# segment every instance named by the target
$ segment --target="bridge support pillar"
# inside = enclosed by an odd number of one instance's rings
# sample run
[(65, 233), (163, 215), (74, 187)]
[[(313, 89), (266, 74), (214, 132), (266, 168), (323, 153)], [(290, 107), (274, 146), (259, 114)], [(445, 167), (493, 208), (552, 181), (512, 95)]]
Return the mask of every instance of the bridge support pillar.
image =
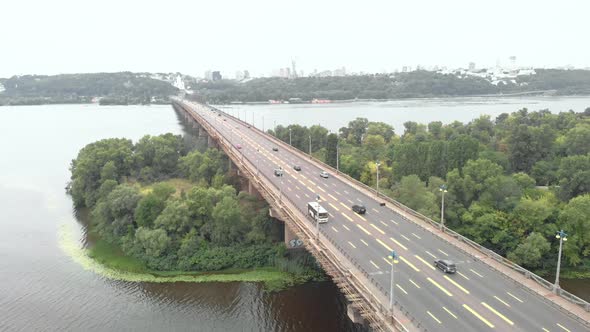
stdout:
[(350, 304), (347, 304), (347, 314), (353, 323), (361, 324), (363, 323), (363, 319), (359, 311)]
[(218, 148), (218, 144), (217, 143), (211, 136), (207, 136), (207, 144), (209, 148)]

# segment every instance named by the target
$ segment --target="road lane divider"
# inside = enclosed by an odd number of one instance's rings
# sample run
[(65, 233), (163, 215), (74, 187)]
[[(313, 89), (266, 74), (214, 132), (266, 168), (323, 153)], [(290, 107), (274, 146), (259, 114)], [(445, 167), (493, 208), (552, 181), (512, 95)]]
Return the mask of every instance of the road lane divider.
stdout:
[(408, 294), (404, 288), (398, 284), (396, 284), (396, 288), (397, 286), (401, 291), (407, 295), (408, 295)]
[(455, 286), (467, 294), (470, 294), (470, 292), (456, 282), (452, 279), (446, 275), (444, 275), (444, 278), (450, 282)]
[(469, 278), (462, 273), (458, 271), (456, 272), (462, 277), (467, 280), (471, 280)]
[(484, 276), (472, 269), (470, 269), (471, 272), (477, 275), (479, 275), (477, 276), (484, 278), (482, 277)]
[(428, 282), (429, 281), (443, 292), (448, 296), (452, 297), (453, 296), (451, 292), (450, 292), (445, 288), (432, 279), (433, 278), (427, 277)]
[(297, 194), (294, 195), (299, 199), (302, 198)]
[(491, 328), (494, 328), (494, 325), (466, 304), (463, 304), (462, 306), (476, 317), (479, 319)]
[(380, 269), (380, 267), (375, 263), (371, 260), (370, 261), (370, 262), (375, 268)]
[(430, 315), (434, 320), (440, 324), (442, 324), (442, 322), (429, 311), (427, 310), (428, 315)]
[(346, 230), (350, 231), (350, 227), (349, 229), (346, 225), (342, 224), (341, 226), (345, 228)]
[(493, 296), (494, 298), (508, 307), (510, 307), (510, 304), (509, 304), (498, 297), (497, 296)]
[(408, 280), (417, 288), (420, 289), (421, 287), (415, 282), (411, 279)]
[(402, 234), (399, 235), (408, 241), (411, 242), (411, 240), (409, 238)]
[(349, 245), (356, 249), (357, 248), (352, 242), (348, 241)]
[(338, 230), (334, 227), (332, 226), (331, 228), (337, 233), (338, 233)]
[(377, 209), (373, 208), (372, 209), (373, 211), (377, 213), (379, 213), (379, 211)]
[(337, 211), (340, 211), (336, 206), (331, 203), (328, 203), (329, 205)]
[(408, 250), (408, 248), (406, 247), (398, 241), (392, 237), (390, 237), (390, 241), (391, 240), (399, 246), (405, 250)]
[(366, 242), (362, 239), (359, 240), (368, 247), (369, 246), (367, 242)]
[(401, 260), (416, 271), (416, 272), (420, 272), (420, 270), (414, 265), (403, 257), (401, 256), (399, 256), (400, 260)]
[(375, 229), (381, 233), (382, 235), (386, 235), (384, 234), (386, 233), (379, 228), (373, 224), (371, 223), (370, 225)]
[(418, 239), (421, 239), (421, 237), (416, 234), (412, 232), (411, 234)]
[(521, 303), (524, 303), (524, 301), (514, 295), (509, 292), (507, 292), (507, 294)]
[(448, 309), (447, 308), (443, 306), (443, 309), (450, 315), (456, 319), (458, 319), (458, 317)]
[(571, 332), (571, 331), (562, 325), (558, 323), (555, 324), (560, 327), (562, 329), (567, 332)]
[(507, 323), (512, 326), (515, 324), (509, 319), (505, 316), (492, 307), (487, 304), (488, 303), (482, 302), (481, 303), (482, 305), (495, 314)]
[(386, 223), (380, 220), (379, 221), (380, 223), (386, 227), (388, 227), (390, 226)]
[(351, 222), (353, 222), (353, 219), (346, 215), (345, 213), (341, 212), (341, 214)]
[(437, 257), (428, 251), (425, 251), (428, 255), (435, 259), (437, 259)]
[(393, 219), (389, 220), (395, 224), (395, 225), (399, 225), (399, 223), (393, 220)]
[(448, 257), (449, 255), (445, 252), (440, 249), (436, 249), (444, 255)]
[(327, 195), (333, 199), (333, 200), (338, 201), (338, 199), (332, 195), (330, 194)]
[(344, 208), (348, 210), (349, 208), (350, 210), (350, 207), (341, 202), (339, 202)]
[(392, 250), (393, 252), (393, 249), (379, 239), (376, 239), (377, 242), (387, 249), (387, 251), (391, 252)]
[(366, 234), (371, 236), (372, 234), (363, 227), (361, 225), (357, 224), (355, 225), (358, 227), (366, 233)]
[(432, 264), (428, 262), (418, 255), (413, 255), (424, 264), (433, 270), (435, 270), (435, 268)]

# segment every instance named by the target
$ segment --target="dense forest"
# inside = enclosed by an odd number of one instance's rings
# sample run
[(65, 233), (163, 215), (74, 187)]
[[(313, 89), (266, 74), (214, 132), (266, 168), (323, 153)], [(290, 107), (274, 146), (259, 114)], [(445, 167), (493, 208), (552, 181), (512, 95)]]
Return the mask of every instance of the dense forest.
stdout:
[(580, 70), (536, 69), (536, 75), (518, 76), (515, 84), (511, 82), (495, 85), (483, 78), (453, 74), (444, 74), (428, 71), (416, 71), (404, 73), (337, 77), (312, 77), (292, 79), (280, 78), (259, 78), (243, 83), (228, 80), (193, 83), (190, 88), (196, 92), (192, 97), (199, 101), (220, 104), (234, 101), (249, 102), (266, 102), (270, 100), (287, 100), (291, 97), (309, 101), (315, 98), (337, 100), (370, 99), (385, 99), (431, 97), (465, 96), (519, 93), (531, 91), (549, 91), (553, 93), (563, 95), (590, 94), (590, 70)]
[(556, 263), (558, 242), (555, 238), (556, 231), (563, 228), (569, 235), (563, 251), (566, 276), (590, 275), (590, 163), (590, 107), (584, 113), (565, 112), (554, 115), (548, 111), (529, 112), (525, 109), (509, 114), (501, 114), (495, 120), (485, 115), (466, 124), (457, 121), (446, 125), (436, 121), (426, 125), (406, 121), (404, 133), (396, 134), (392, 126), (381, 122), (370, 122), (364, 118), (357, 118), (334, 134), (321, 126), (303, 127), (298, 125), (280, 126), (268, 132), (288, 143), (290, 128), (293, 146), (307, 153), (311, 135), (313, 155), (336, 168), (337, 149), (339, 153), (339, 170), (371, 186), (376, 186), (376, 161), (380, 162), (379, 171), (379, 187), (382, 192), (435, 220), (440, 220), (441, 185), (447, 185), (448, 191), (445, 196), (445, 222), (447, 226), (518, 263), (542, 273), (551, 273)]
[(90, 103), (95, 98), (100, 98), (100, 104), (138, 104), (167, 103), (169, 95), (177, 94), (178, 90), (167, 82), (150, 78), (147, 74), (139, 74), (128, 72), (114, 73), (74, 74), (48, 76), (34, 75), (16, 76), (6, 79), (1, 79), (0, 82), (6, 91), (0, 92), (0, 105), (18, 105), (80, 103)]
[[(157, 271), (215, 271), (229, 269), (247, 269), (269, 267), (278, 268), (293, 275), (295, 280), (301, 281), (320, 276), (315, 264), (310, 255), (289, 256), (280, 240), (280, 227), (269, 216), (267, 203), (240, 190), (239, 179), (227, 171), (228, 159), (218, 149), (209, 149), (203, 152), (190, 149), (187, 141), (180, 136), (167, 134), (153, 137), (145, 136), (135, 144), (129, 139), (105, 139), (89, 144), (80, 151), (76, 159), (72, 161), (70, 191), (77, 208), (90, 207), (92, 223), (91, 231), (112, 245), (120, 248), (125, 255), (138, 259), (151, 269)], [(173, 178), (185, 185), (180, 188), (173, 186), (169, 180)]]

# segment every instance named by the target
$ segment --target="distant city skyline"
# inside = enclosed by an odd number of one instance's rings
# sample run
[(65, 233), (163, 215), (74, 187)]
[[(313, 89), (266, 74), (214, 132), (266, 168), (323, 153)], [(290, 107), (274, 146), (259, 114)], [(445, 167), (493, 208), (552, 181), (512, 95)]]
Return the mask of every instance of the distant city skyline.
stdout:
[(401, 71), (404, 66), (467, 68), (471, 62), (480, 67), (494, 67), (497, 60), (515, 56), (522, 65), (538, 68), (572, 66), (576, 68), (590, 68), (590, 45), (583, 40), (586, 30), (586, 13), (590, 12), (590, 3), (586, 1), (564, 0), (559, 2), (519, 1), (500, 0), (483, 4), (465, 0), (400, 2), (377, 0), (361, 5), (355, 2), (302, 0), (296, 3), (286, 3), (267, 0), (194, 2), (175, 0), (159, 3), (105, 0), (98, 6), (90, 6), (84, 2), (69, 0), (23, 0), (4, 3), (0, 14), (4, 28), (0, 58), (0, 77), (28, 74), (46, 74), (129, 71), (136, 72), (178, 72), (201, 77), (206, 70), (219, 71), (226, 78), (248, 69), (251, 77), (268, 76), (275, 70), (292, 67), (292, 60), (296, 60), (296, 73), (302, 71), (306, 74), (345, 67), (348, 73), (368, 73)]

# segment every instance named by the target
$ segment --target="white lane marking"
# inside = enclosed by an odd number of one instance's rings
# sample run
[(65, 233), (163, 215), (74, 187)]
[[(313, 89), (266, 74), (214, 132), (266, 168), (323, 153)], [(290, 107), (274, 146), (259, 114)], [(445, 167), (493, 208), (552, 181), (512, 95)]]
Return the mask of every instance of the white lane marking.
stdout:
[(420, 239), (422, 238), (414, 233), (411, 233), (413, 236), (419, 239)]
[(368, 247), (369, 246), (367, 242), (366, 242), (362, 239), (359, 240)]

